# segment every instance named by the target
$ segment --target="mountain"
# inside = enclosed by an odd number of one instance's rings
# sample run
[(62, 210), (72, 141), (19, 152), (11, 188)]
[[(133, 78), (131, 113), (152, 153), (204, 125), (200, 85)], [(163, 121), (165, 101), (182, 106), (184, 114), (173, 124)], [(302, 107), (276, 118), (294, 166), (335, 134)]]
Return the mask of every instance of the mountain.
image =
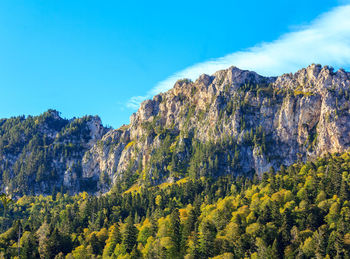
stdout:
[(297, 161), (305, 161), (331, 153), (346, 151), (350, 145), (350, 116), (349, 111), (350, 99), (349, 84), (350, 74), (341, 69), (335, 72), (329, 67), (314, 64), (293, 74), (287, 74), (277, 77), (263, 77), (254, 72), (231, 67), (211, 75), (202, 75), (194, 82), (186, 79), (178, 81), (172, 89), (142, 103), (139, 109), (130, 119), (130, 124), (114, 130), (106, 129), (98, 117), (87, 116), (83, 118), (68, 120), (60, 118), (57, 111), (49, 111), (40, 116), (19, 117), (0, 120), (0, 167), (2, 171), (1, 188), (7, 192), (21, 194), (47, 194), (61, 189), (72, 193), (87, 191), (91, 193), (106, 192), (116, 183), (125, 189), (173, 182), (183, 178), (217, 177), (221, 175), (240, 175), (253, 176), (256, 172), (260, 177), (264, 171), (277, 170), (282, 165), (288, 166)]
[(350, 72), (312, 65), (293, 74), (285, 74), (279, 77), (262, 77), (254, 72), (241, 70), (235, 67), (220, 71), (211, 76), (202, 74), (197, 81), (181, 80), (170, 90), (142, 103), (140, 109), (131, 116), (130, 124), (115, 130), (104, 127), (97, 116), (86, 116), (81, 118), (63, 119), (57, 111), (50, 110), (39, 116), (23, 116), (0, 120), (0, 153), (1, 189), (7, 193), (0, 193), (0, 258), (186, 258), (238, 258), (350, 258), (350, 167), (349, 136)]
[(82, 168), (81, 164), (82, 158), (86, 151), (87, 151), (109, 130), (102, 126), (101, 121), (99, 117), (88, 116), (81, 118), (68, 120), (61, 118), (58, 112), (54, 110), (50, 110), (39, 116), (23, 116), (0, 120), (0, 149), (1, 189), (6, 192), (20, 195), (27, 194), (50, 194), (54, 191), (68, 191), (72, 193), (84, 190), (97, 190), (97, 183), (91, 179), (82, 178)]
[(220, 176), (216, 178), (184, 179), (176, 182), (125, 192), (113, 189), (108, 193), (99, 196), (82, 193), (72, 196), (60, 193), (46, 196), (24, 196), (11, 204), (5, 212), (0, 208), (0, 242), (0, 257), (5, 258), (39, 258), (56, 259), (101, 258), (105, 259), (118, 258), (143, 258), (150, 259), (171, 258), (202, 259), (281, 258), (350, 258), (350, 153), (325, 156), (312, 162), (294, 164), (288, 167), (283, 167), (275, 173), (264, 173), (261, 179), (244, 177)]
[(188, 176), (192, 178), (217, 176), (222, 174), (245, 175), (261, 174), (273, 168), (277, 169), (282, 165), (290, 165), (296, 161), (304, 161), (335, 152), (342, 152), (348, 149), (350, 144), (349, 87), (350, 74), (342, 70), (335, 72), (328, 66), (312, 65), (293, 74), (287, 74), (277, 77), (262, 77), (254, 72), (242, 70), (234, 67), (217, 72), (211, 76), (202, 74), (194, 83), (189, 80), (179, 80), (172, 89), (142, 103), (140, 109), (131, 116), (130, 124), (109, 132), (83, 156), (82, 167), (85, 176), (98, 178), (102, 174), (107, 175), (114, 183), (126, 181), (127, 187), (136, 182), (140, 185), (155, 184), (174, 181)]

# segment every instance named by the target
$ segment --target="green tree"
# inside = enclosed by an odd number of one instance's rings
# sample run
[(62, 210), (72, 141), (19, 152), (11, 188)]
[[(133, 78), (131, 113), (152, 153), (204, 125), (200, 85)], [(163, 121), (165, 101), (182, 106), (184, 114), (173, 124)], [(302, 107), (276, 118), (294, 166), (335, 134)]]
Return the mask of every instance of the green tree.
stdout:
[(133, 250), (134, 247), (137, 243), (137, 229), (134, 225), (133, 218), (134, 217), (128, 216), (126, 220), (125, 232), (123, 234), (123, 238), (122, 243), (125, 247), (126, 248), (126, 252), (129, 253)]
[(3, 216), (5, 219), (7, 211), (10, 204), (14, 202), (13, 201), (10, 197), (11, 196), (6, 195), (5, 193), (1, 193), (0, 195), (0, 199), (3, 206)]
[(32, 232), (28, 231), (24, 232), (20, 241), (21, 241), (21, 256), (24, 258), (37, 258), (39, 257), (38, 246), (38, 242)]
[(170, 231), (170, 235), (173, 245), (171, 249), (170, 250), (170, 254), (171, 258), (176, 258), (182, 256), (180, 255), (181, 243), (181, 226), (180, 222), (179, 213), (178, 209), (174, 209), (170, 215), (170, 225), (169, 227)]
[(214, 255), (214, 245), (216, 234), (216, 230), (215, 225), (211, 222), (207, 220), (204, 220), (201, 225), (200, 228), (200, 239), (199, 237), (200, 243), (200, 247), (201, 257), (202, 255), (205, 259)]
[(51, 242), (49, 241), (50, 237), (50, 232), (51, 232), (49, 224), (46, 223), (48, 222), (44, 222), (37, 231), (36, 233), (38, 237), (39, 245), (38, 249), (40, 256), (40, 258), (46, 259), (47, 258), (51, 258), (52, 254), (51, 253)]
[(122, 237), (120, 231), (119, 226), (117, 223), (111, 226), (109, 236), (107, 240), (106, 239), (106, 244), (103, 251), (103, 257), (106, 258), (112, 255), (117, 244), (121, 243), (122, 239)]

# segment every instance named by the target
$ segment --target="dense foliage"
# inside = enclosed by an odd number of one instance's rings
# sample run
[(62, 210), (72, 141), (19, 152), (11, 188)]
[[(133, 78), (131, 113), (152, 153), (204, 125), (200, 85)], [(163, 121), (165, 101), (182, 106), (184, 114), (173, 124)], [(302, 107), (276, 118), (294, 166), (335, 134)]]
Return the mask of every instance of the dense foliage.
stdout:
[[(58, 112), (54, 110), (50, 110), (38, 116), (21, 116), (0, 120), (0, 182), (3, 189), (5, 185), (8, 192), (19, 195), (43, 193), (50, 194), (55, 191), (66, 191), (61, 189), (64, 171), (68, 170), (76, 174), (78, 179), (81, 174), (81, 159), (87, 149), (86, 144), (91, 138), (89, 129), (87, 125), (93, 118), (92, 116), (87, 116), (80, 118), (69, 120), (64, 119), (60, 117)], [(85, 183), (78, 183), (76, 185), (82, 185)]]
[(0, 247), (2, 255), (6, 258), (17, 256), (24, 258), (130, 258), (312, 258), (350, 258), (350, 153), (337, 154), (311, 162), (295, 164), (287, 168), (282, 167), (277, 173), (272, 171), (263, 175), (260, 180), (256, 177), (250, 178), (227, 176), (221, 176), (215, 179), (208, 177), (201, 177), (196, 179), (184, 178), (174, 183), (165, 183), (159, 186), (146, 188), (134, 185), (126, 191), (122, 186), (114, 186), (110, 193), (97, 197), (83, 193), (74, 196), (58, 193), (53, 196), (24, 196), (14, 202), (3, 203), (7, 208), (2, 210), (1, 224), (3, 232), (0, 236)]

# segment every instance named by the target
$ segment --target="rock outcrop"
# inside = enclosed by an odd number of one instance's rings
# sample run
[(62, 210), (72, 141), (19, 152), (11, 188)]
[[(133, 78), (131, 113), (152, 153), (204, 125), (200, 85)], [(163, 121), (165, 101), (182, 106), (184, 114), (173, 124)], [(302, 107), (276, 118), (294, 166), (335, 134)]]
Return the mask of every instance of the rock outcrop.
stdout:
[(350, 148), (350, 73), (340, 70), (335, 72), (328, 66), (312, 65), (293, 74), (287, 74), (277, 77), (263, 77), (254, 72), (231, 67), (211, 75), (202, 75), (194, 82), (186, 79), (178, 81), (172, 89), (142, 103), (138, 111), (131, 116), (129, 124), (115, 130), (110, 130), (103, 127), (99, 118), (90, 116), (79, 119), (67, 120), (61, 119), (56, 111), (50, 111), (39, 117), (18, 118), (0, 121), (0, 167), (2, 171), (1, 190), (20, 193), (49, 193), (54, 189), (63, 188), (71, 193), (86, 191), (94, 193), (108, 191), (114, 183), (121, 183), (128, 187), (135, 183), (151, 185), (174, 181), (186, 177), (214, 177), (221, 174), (244, 175), (261, 174), (271, 169), (335, 152), (343, 152)]
[(87, 190), (95, 192), (98, 190), (98, 179), (93, 178), (83, 177), (82, 172), (82, 158), (86, 151), (91, 150), (108, 130), (103, 126), (99, 117), (95, 116), (87, 116), (80, 118), (68, 120), (61, 118), (58, 112), (54, 110), (50, 110), (37, 117), (30, 116), (26, 117), (23, 116), (0, 120), (0, 154), (1, 190), (15, 195), (32, 194), (50, 194), (56, 191), (61, 191), (72, 193)]
[[(91, 149), (83, 157), (83, 176), (98, 177), (104, 172), (114, 182), (136, 173), (138, 181), (148, 181), (154, 184), (186, 176), (188, 170), (194, 155), (194, 145), (209, 143), (213, 146), (220, 146), (224, 142), (234, 142), (235, 151), (229, 148), (215, 153), (219, 164), (215, 171), (219, 174), (245, 174), (256, 172), (260, 175), (272, 167), (276, 169), (282, 165), (289, 165), (297, 161), (309, 159), (329, 153), (346, 151), (350, 145), (349, 82), (349, 73), (342, 70), (335, 72), (328, 66), (312, 65), (293, 74), (285, 74), (279, 77), (262, 77), (254, 72), (241, 70), (235, 67), (217, 72), (211, 76), (202, 74), (194, 83), (189, 80), (181, 80), (176, 83), (173, 89), (155, 96), (152, 100), (144, 101), (138, 111), (131, 116), (130, 124), (109, 132)], [(183, 167), (179, 169), (174, 170), (174, 159)], [(170, 151), (159, 154), (165, 144)], [(209, 162), (215, 158), (207, 157)], [(231, 162), (236, 157), (235, 163)]]

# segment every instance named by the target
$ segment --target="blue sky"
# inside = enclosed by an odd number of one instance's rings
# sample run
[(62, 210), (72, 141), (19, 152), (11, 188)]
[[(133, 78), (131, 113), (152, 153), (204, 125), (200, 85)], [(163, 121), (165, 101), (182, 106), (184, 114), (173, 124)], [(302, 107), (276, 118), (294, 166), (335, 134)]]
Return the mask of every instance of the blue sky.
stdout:
[(264, 75), (277, 75), (283, 72), (293, 72), (298, 68), (314, 62), (346, 68), (350, 67), (350, 9), (346, 1), (289, 1), (285, 0), (275, 1), (137, 1), (29, 1), (5, 0), (0, 2), (0, 88), (1, 92), (0, 117), (7, 117), (25, 114), (37, 115), (50, 108), (59, 110), (64, 117), (78, 117), (86, 114), (99, 115), (104, 123), (116, 128), (129, 121), (129, 117), (140, 101), (162, 91), (169, 89), (177, 78), (186, 77), (194, 79), (201, 73), (208, 73), (233, 65), (247, 69), (253, 69)]

